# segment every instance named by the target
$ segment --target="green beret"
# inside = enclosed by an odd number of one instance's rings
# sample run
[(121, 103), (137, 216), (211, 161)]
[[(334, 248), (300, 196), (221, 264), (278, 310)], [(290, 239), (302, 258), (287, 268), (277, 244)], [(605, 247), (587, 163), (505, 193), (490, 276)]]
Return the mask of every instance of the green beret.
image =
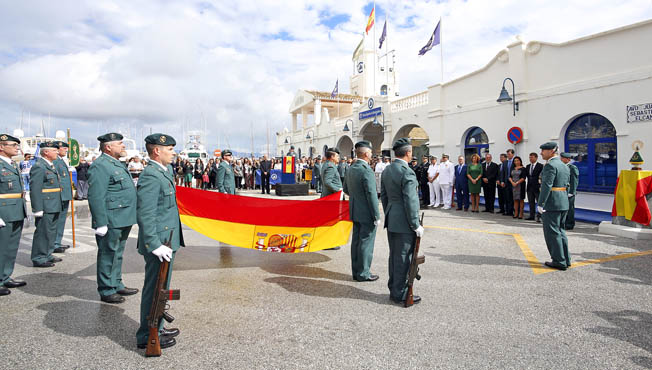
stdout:
[(20, 140), (17, 138), (13, 136), (6, 134), (0, 134), (0, 141), (12, 141), (20, 144)]
[(564, 158), (570, 158), (568, 159), (572, 158), (572, 154), (567, 152), (563, 152), (559, 155)]
[(232, 155), (232, 151), (228, 149), (226, 149), (222, 151), (221, 154), (222, 157), (229, 155)]
[(67, 148), (70, 146), (66, 143), (68, 142), (60, 141), (56, 141), (55, 144), (56, 144), (58, 148), (62, 148), (63, 147)]
[(369, 141), (363, 140), (356, 143), (355, 146), (356, 149), (361, 147), (365, 147), (371, 149), (372, 149), (372, 145)]
[(294, 146), (290, 146), (290, 149), (295, 149), (295, 147)]
[(117, 133), (108, 133), (101, 136), (97, 137), (97, 140), (103, 143), (114, 141), (119, 141), (123, 140), (123, 136), (121, 134)]
[(173, 146), (177, 145), (175, 140), (172, 136), (164, 134), (159, 133), (155, 133), (150, 135), (146, 137), (144, 141), (148, 144), (151, 144), (163, 146)]
[(393, 145), (393, 150), (397, 150), (399, 148), (406, 146), (411, 145), (410, 139), (408, 138), (401, 138), (395, 141)]
[(547, 142), (541, 145), (540, 144), (540, 149), (547, 150), (553, 150), (557, 148), (557, 143), (553, 142)]
[(316, 157), (317, 160), (321, 160), (321, 156), (320, 155)]
[(51, 148), (58, 149), (58, 146), (56, 142), (54, 141), (45, 141), (47, 142), (40, 143), (39, 146), (41, 148)]
[(329, 147), (326, 151), (328, 154), (328, 152), (340, 154), (340, 153), (339, 149), (332, 147), (330, 149)]

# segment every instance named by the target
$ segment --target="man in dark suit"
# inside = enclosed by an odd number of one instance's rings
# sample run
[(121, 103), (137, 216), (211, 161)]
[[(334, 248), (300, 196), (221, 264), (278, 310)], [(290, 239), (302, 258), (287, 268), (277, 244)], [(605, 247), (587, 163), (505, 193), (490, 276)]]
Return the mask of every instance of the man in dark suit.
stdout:
[(482, 180), (482, 185), (484, 196), (485, 204), (485, 208), (484, 212), (494, 213), (494, 207), (496, 191), (496, 182), (498, 178), (499, 167), (497, 164), (492, 162), (492, 155), (486, 152), (485, 156), (485, 160), (482, 165), (483, 169)]
[(496, 181), (496, 185), (498, 196), (499, 205), (499, 209), (498, 213), (503, 214), (505, 213), (505, 189), (502, 185), (501, 187), (502, 177), (503, 163), (506, 161), (507, 157), (505, 153), (500, 153), (499, 169)]
[(536, 214), (536, 221), (540, 223), (540, 213), (536, 212), (536, 202), (539, 196), (540, 188), (539, 178), (543, 169), (543, 165), (537, 162), (538, 157), (537, 153), (532, 152), (529, 156), (530, 163), (526, 167), (527, 195), (530, 215), (528, 220), (535, 220), (535, 212)]
[(430, 165), (428, 155), (422, 155), (422, 162), (415, 170), (416, 175), (419, 182), (419, 188), (422, 195), (422, 200), (421, 207), (427, 207), (431, 203), (430, 196), (430, 192), (428, 182), (428, 176), (427, 172)]
[(262, 161), (260, 161), (261, 181), (261, 186), (262, 194), (266, 194), (264, 193), (270, 194), (270, 187), (271, 165), (271, 161), (268, 160), (267, 155), (264, 155)]
[(509, 149), (506, 151), (507, 155), (507, 159), (503, 163), (501, 175), (500, 177), (501, 181), (501, 186), (504, 190), (505, 207), (505, 213), (502, 215), (508, 216), (512, 216), (514, 212), (513, 198), (512, 187), (509, 181), (510, 175), (511, 177), (511, 172), (514, 168), (513, 158), (514, 158), (514, 149)]
[(459, 164), (455, 166), (455, 180), (454, 184), (455, 188), (457, 204), (457, 210), (462, 210), (462, 206), (464, 209), (464, 211), (468, 211), (469, 205), (469, 191), (468, 186), (467, 167), (464, 162), (464, 157), (459, 155), (458, 160)]

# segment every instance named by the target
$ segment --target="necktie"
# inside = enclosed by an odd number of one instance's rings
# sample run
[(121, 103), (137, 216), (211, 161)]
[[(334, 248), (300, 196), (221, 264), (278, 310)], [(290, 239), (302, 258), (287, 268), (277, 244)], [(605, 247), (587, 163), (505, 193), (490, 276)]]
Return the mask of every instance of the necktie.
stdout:
[(532, 163), (530, 166), (530, 176), (532, 176), (534, 166)]

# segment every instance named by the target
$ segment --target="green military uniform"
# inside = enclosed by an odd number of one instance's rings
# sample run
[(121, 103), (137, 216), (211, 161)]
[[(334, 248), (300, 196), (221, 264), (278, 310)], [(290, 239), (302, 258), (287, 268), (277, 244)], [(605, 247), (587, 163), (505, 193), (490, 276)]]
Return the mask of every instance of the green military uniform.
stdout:
[[(232, 167), (226, 160), (222, 160), (219, 165), (217, 171), (216, 180), (218, 191), (222, 193), (231, 194), (235, 194), (235, 179)], [(222, 154), (223, 158), (226, 155), (230, 155), (232, 151), (226, 150)]]
[[(579, 180), (579, 169), (572, 163), (567, 163), (570, 173), (570, 182), (568, 191), (569, 201), (569, 207), (564, 224), (565, 230), (572, 230), (575, 225), (575, 206), (574, 206)], [(570, 154), (562, 153), (562, 156), (571, 157)]]
[[(0, 217), (6, 226), (0, 227), (0, 240), (2, 241), (0, 245), (0, 286), (10, 280), (13, 272), (23, 226), (23, 222), (26, 216), (25, 201), (23, 195), (24, 189), (20, 172), (14, 164), (8, 164), (4, 157), (0, 159)], [(4, 134), (0, 136), (0, 141), (14, 141), (20, 144), (20, 140)]]
[[(366, 161), (357, 158), (349, 167), (343, 187), (343, 191), (349, 195), (349, 213), (353, 226), (351, 242), (351, 254), (352, 276), (354, 280), (365, 281), (370, 278), (370, 267), (372, 263), (376, 230), (375, 221), (380, 219), (376, 186), (374, 172)], [(367, 142), (363, 144), (355, 144), (371, 147)]]
[[(137, 223), (136, 212), (136, 189), (127, 169), (123, 163), (107, 154), (102, 154), (91, 165), (88, 172), (89, 189), (88, 194), (88, 202), (92, 218), (92, 228), (96, 229), (105, 226), (109, 229), (104, 236), (94, 235), (98, 246), (97, 263), (97, 281), (99, 294), (103, 297), (109, 296), (117, 293), (125, 288), (122, 279), (122, 270), (123, 254), (129, 234), (133, 225)], [(98, 137), (99, 142), (121, 141), (123, 135), (112, 133)], [(114, 139), (110, 139), (113, 134)]]
[[(41, 157), (36, 160), (30, 171), (30, 195), (31, 207), (34, 214), (43, 210), (43, 216), (36, 218), (35, 224), (36, 228), (32, 243), (31, 261), (36, 265), (49, 262), (53, 259), (52, 254), (57, 233), (57, 227), (62, 209), (61, 186), (58, 172), (53, 164), (48, 163), (45, 159)], [(49, 142), (41, 144), (40, 148), (56, 148), (56, 144)]]
[[(418, 181), (414, 172), (405, 161), (397, 159), (384, 169), (381, 180), (381, 199), (385, 216), (384, 228), (387, 228), (387, 233), (390, 250), (388, 287), (390, 291), (390, 298), (396, 301), (405, 300), (407, 292), (407, 284), (409, 267), (413, 256), (416, 238), (415, 230), (419, 228), (419, 221), (418, 212), (420, 208), (418, 193)], [(394, 145), (394, 150), (409, 144), (409, 140), (401, 138)]]
[[(569, 206), (567, 191), (570, 179), (570, 172), (568, 167), (556, 156), (549, 159), (545, 165), (541, 175), (541, 189), (538, 201), (539, 206), (545, 211), (542, 215), (543, 230), (546, 243), (552, 259), (552, 265), (564, 269), (571, 265), (571, 261), (568, 249), (568, 240), (563, 225)], [(556, 144), (551, 142), (542, 145), (540, 149), (552, 149), (556, 148)]]
[(314, 172), (313, 176), (315, 177), (315, 186), (317, 194), (322, 192), (322, 185), (321, 172), (323, 164), (321, 163), (315, 163), (314, 166), (313, 172)]
[(342, 189), (342, 184), (340, 176), (336, 165), (327, 159), (322, 166), (321, 173), (321, 179), (323, 183), (323, 187), (321, 195), (322, 198), (337, 192)]
[[(62, 210), (57, 225), (57, 233), (53, 247), (52, 245), (52, 250), (61, 247), (61, 243), (63, 236), (68, 212), (69, 204), (72, 199), (72, 188), (68, 166), (64, 160), (60, 157), (52, 161), (59, 175), (61, 187)], [(61, 147), (62, 146), (68, 147), (68, 144), (61, 142), (56, 143)]]
[[(136, 335), (138, 344), (147, 344), (148, 332), (148, 324), (147, 319), (151, 305), (160, 266), (160, 260), (152, 252), (169, 240), (172, 230), (173, 234), (170, 247), (173, 251), (168, 273), (167, 288), (169, 288), (173, 267), (175, 252), (184, 244), (177, 203), (173, 169), (171, 165), (164, 166), (157, 162), (150, 160), (149, 164), (140, 175), (137, 185), (137, 220), (139, 228), (138, 237), (138, 252), (145, 257), (145, 274), (140, 311), (140, 326)], [(176, 145), (175, 140), (170, 136), (159, 134), (152, 134), (145, 139), (146, 143), (161, 145)], [(163, 329), (163, 320), (160, 321), (159, 328)]]

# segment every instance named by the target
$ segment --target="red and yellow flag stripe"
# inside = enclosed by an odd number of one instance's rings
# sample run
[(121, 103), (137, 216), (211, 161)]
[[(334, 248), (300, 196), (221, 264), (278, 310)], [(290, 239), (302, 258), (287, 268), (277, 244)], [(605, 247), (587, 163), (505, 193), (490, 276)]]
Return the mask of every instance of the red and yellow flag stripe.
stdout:
[(312, 252), (347, 244), (352, 227), (349, 217), (349, 202), (340, 200), (340, 193), (316, 200), (282, 200), (223, 194), (182, 187), (177, 187), (177, 200), (181, 221), (194, 230), (206, 236), (232, 246), (285, 253)]

